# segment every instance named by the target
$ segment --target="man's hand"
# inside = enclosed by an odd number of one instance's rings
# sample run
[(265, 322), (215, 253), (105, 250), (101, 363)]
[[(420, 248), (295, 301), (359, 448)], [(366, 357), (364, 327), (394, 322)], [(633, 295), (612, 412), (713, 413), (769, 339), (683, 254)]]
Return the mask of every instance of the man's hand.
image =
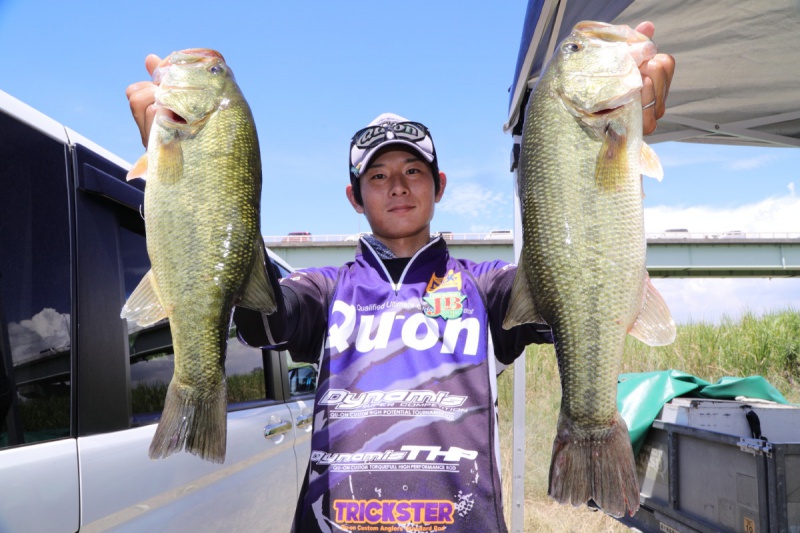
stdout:
[[(648, 106), (652, 101), (656, 104), (643, 108), (643, 133), (647, 135), (651, 134), (656, 130), (657, 120), (665, 114), (665, 105), (670, 85), (675, 69), (675, 61), (673, 57), (667, 54), (659, 53), (652, 59), (642, 64), (639, 68), (642, 75), (643, 85), (641, 99), (643, 106)], [(647, 21), (640, 24), (634, 29), (652, 39), (655, 31), (654, 25)]]
[[(156, 85), (151, 81), (140, 81), (127, 86), (126, 93), (133, 117), (139, 129), (143, 145), (147, 148), (150, 130), (152, 125), (155, 114), (155, 93)], [(152, 76), (155, 69), (162, 60), (154, 54), (149, 54), (145, 60), (145, 65), (148, 73)]]

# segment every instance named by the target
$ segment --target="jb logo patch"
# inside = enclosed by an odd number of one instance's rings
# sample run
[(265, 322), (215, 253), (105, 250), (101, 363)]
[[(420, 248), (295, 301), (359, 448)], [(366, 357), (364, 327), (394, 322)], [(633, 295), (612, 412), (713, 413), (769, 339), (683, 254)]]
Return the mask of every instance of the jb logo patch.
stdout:
[(446, 320), (460, 318), (463, 313), (463, 303), (467, 296), (459, 292), (447, 291), (449, 292), (429, 294), (422, 299), (429, 307), (424, 308), (424, 313), (428, 316), (434, 318), (440, 316)]

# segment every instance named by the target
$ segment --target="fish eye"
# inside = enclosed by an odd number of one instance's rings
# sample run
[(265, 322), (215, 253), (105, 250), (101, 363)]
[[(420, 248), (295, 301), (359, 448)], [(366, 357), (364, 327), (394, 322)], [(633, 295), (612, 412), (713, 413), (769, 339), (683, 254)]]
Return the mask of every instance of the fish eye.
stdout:
[(562, 48), (564, 50), (563, 51), (572, 53), (573, 52), (577, 52), (581, 50), (582, 49), (582, 45), (578, 43), (573, 42), (569, 42), (564, 44)]

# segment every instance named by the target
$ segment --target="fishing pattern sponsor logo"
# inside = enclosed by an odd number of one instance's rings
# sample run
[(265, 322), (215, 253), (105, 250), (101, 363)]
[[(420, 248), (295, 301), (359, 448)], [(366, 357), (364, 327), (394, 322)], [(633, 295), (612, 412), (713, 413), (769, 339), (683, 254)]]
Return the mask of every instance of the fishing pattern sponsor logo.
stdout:
[[(445, 531), (446, 527), (436, 527), (436, 525), (453, 523), (456, 508), (453, 502), (444, 500), (346, 500), (339, 499), (333, 501), (334, 519), (339, 524), (369, 525), (377, 527), (356, 527), (355, 531), (414, 531), (418, 532), (439, 531)], [(421, 525), (413, 529), (401, 528), (395, 524), (412, 525)], [(393, 525), (387, 528), (379, 528), (378, 525)]]
[(398, 451), (392, 449), (373, 452), (339, 453), (330, 453), (313, 449), (310, 461), (315, 465), (329, 467), (331, 471), (340, 472), (379, 471), (396, 471), (447, 472), (456, 473), (460, 472), (460, 465), (462, 460), (473, 461), (478, 457), (478, 451), (468, 450), (455, 446), (445, 449), (439, 446), (415, 445), (402, 445)]
[(468, 398), (467, 396), (453, 395), (446, 391), (436, 392), (428, 390), (407, 390), (356, 392), (352, 392), (342, 389), (329, 389), (319, 400), (319, 405), (329, 406), (329, 418), (361, 418), (381, 416), (431, 416), (454, 420), (458, 414), (467, 411), (462, 407)]
[[(457, 300), (442, 301), (439, 308), (449, 313), (443, 333), (435, 316), (428, 316), (423, 310), (423, 305), (419, 302), (386, 302), (364, 306), (354, 305), (338, 300), (333, 303), (327, 341), (327, 346), (335, 353), (343, 353), (354, 345), (357, 351), (363, 353), (387, 348), (390, 340), (399, 337), (408, 348), (420, 351), (430, 350), (440, 344), (439, 354), (455, 354), (457, 343), (463, 343), (459, 352), (465, 355), (477, 355), (481, 331), (481, 324), (477, 318), (462, 316), (471, 314), (474, 310), (463, 307), (464, 297)], [(435, 310), (436, 308), (426, 303), (425, 310), (429, 306)]]
[(461, 317), (464, 312), (464, 307), (463, 303), (468, 297), (461, 293), (462, 285), (461, 272), (457, 273), (450, 269), (445, 276), (440, 278), (433, 274), (429, 282), (426, 290), (426, 294), (422, 299), (426, 305), (422, 307), (425, 315), (431, 317), (441, 317), (447, 320), (457, 319)]
[(424, 309), (424, 313), (430, 317), (438, 317), (440, 316), (446, 320), (456, 319), (461, 317), (464, 309), (463, 304), (467, 297), (459, 292), (454, 293), (450, 292), (443, 294), (434, 294), (423, 297), (423, 301), (430, 306)]

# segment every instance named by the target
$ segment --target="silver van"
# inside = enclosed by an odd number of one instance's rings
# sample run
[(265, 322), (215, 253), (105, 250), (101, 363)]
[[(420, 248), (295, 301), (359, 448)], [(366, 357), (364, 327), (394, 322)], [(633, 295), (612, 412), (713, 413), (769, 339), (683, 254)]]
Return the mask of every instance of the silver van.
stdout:
[[(148, 459), (148, 449), (173, 370), (171, 338), (168, 322), (135, 331), (118, 316), (123, 303), (149, 268), (142, 217), (143, 185), (124, 181), (128, 163), (7, 94), (0, 91), (0, 373), (0, 532), (157, 531), (183, 532), (250, 531), (288, 531), (310, 452), (311, 415), (317, 371), (312, 367), (293, 364), (287, 353), (255, 349), (240, 344), (231, 330), (226, 367), (229, 386), (227, 456), (224, 465), (211, 464), (183, 452), (158, 462)], [(271, 253), (272, 265), (284, 276), (292, 269)]]

